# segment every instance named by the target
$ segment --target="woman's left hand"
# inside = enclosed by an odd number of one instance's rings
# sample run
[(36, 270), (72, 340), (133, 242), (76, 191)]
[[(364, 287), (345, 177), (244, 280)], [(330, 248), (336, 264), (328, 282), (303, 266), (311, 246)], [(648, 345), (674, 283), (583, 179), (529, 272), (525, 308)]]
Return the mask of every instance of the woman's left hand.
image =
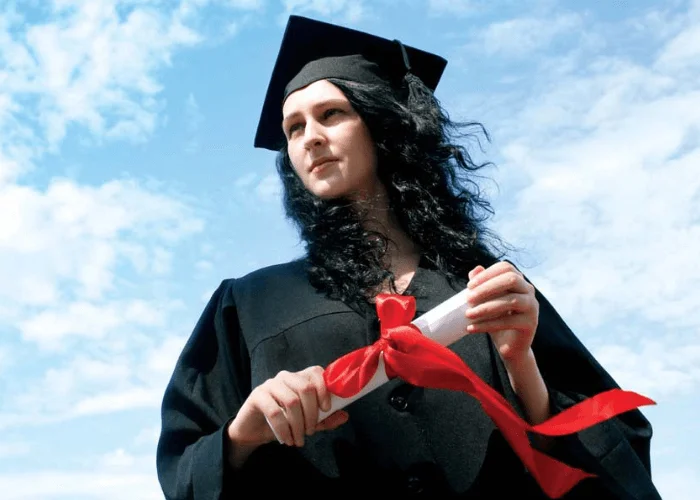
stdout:
[(538, 324), (539, 304), (535, 296), (535, 289), (511, 263), (499, 262), (488, 268), (477, 266), (469, 273), (469, 277), (466, 316), (470, 323), (467, 328), (468, 333), (489, 333), (504, 362), (516, 363), (531, 354), (531, 347)]

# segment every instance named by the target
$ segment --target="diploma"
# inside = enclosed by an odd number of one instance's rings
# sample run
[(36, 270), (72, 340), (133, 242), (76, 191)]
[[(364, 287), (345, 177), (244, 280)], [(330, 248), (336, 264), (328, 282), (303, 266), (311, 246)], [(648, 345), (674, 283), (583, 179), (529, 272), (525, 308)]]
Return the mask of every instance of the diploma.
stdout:
[(380, 319), (380, 338), (374, 343), (351, 352), (330, 363), (324, 370), (324, 379), (331, 394), (331, 409), (318, 417), (322, 419), (384, 384), (391, 378), (398, 377), (415, 386), (461, 391), (477, 399), (523, 464), (550, 498), (558, 498), (564, 495), (580, 481), (594, 475), (583, 470), (567, 465), (532, 447), (529, 432), (551, 437), (573, 434), (643, 405), (655, 404), (652, 400), (636, 393), (615, 388), (590, 397), (536, 425), (532, 425), (523, 419), (503, 396), (471, 370), (458, 355), (447, 347), (464, 336), (469, 322), (466, 317), (468, 293), (465, 289), (416, 319), (415, 298), (393, 294), (381, 294), (377, 296), (377, 314)]
[[(466, 328), (469, 323), (465, 315), (467, 307), (467, 289), (465, 289), (433, 308), (411, 322), (415, 326), (426, 336), (444, 346), (448, 346), (460, 339), (466, 334)], [(386, 373), (383, 357), (380, 356), (377, 370), (367, 385), (357, 394), (349, 398), (343, 398), (335, 395), (331, 395), (331, 410), (319, 413), (319, 422), (334, 412), (341, 409), (386, 383), (389, 379)]]

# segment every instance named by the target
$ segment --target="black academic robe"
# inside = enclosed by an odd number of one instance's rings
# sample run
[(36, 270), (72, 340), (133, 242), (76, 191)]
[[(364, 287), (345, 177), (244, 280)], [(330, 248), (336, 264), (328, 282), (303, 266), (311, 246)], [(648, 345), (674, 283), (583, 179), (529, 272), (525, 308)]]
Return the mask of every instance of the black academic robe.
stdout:
[[(227, 464), (228, 443), (225, 429), (253, 388), (282, 370), (297, 371), (315, 365), (325, 366), (346, 353), (375, 341), (379, 334), (377, 316), (371, 304), (350, 304), (326, 298), (308, 283), (303, 260), (261, 269), (242, 278), (225, 280), (212, 297), (179, 358), (163, 399), (161, 434), (156, 457), (159, 479), (166, 498), (202, 500), (265, 497), (269, 493), (318, 498), (335, 496), (389, 494), (392, 498), (415, 495), (463, 498), (546, 498), (475, 399), (461, 392), (417, 388), (395, 379), (348, 406), (349, 421), (337, 429), (308, 436), (302, 449), (271, 443), (258, 448), (240, 470), (233, 471)], [(639, 411), (632, 411), (575, 435), (557, 439), (547, 452), (597, 475), (580, 483), (566, 498), (614, 498), (659, 499), (651, 480), (649, 448), (652, 428)], [(551, 409), (556, 412), (590, 396), (618, 386), (583, 346), (539, 291), (540, 315), (533, 350), (550, 393)], [(502, 362), (487, 334), (467, 335), (450, 347), (484, 380), (498, 390), (522, 414)], [(466, 282), (449, 284), (445, 277), (422, 260), (406, 293), (416, 297), (418, 316), (466, 287)]]

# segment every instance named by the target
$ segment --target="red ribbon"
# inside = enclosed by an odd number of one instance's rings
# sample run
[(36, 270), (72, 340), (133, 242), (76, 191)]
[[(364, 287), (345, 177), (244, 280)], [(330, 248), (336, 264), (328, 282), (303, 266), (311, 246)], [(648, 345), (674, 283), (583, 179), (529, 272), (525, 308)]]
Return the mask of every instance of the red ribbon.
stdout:
[(594, 475), (563, 463), (533, 448), (526, 433), (532, 432), (547, 436), (560, 436), (578, 432), (640, 406), (654, 404), (652, 400), (633, 392), (612, 389), (589, 398), (563, 411), (539, 425), (532, 426), (521, 418), (502, 395), (482, 380), (451, 350), (426, 336), (415, 326), (410, 323), (415, 315), (415, 297), (387, 294), (379, 294), (376, 299), (376, 307), (381, 329), (380, 339), (373, 344), (351, 352), (330, 364), (324, 371), (324, 380), (331, 393), (343, 398), (350, 398), (359, 392), (373, 377), (378, 367), (379, 357), (383, 353), (387, 377), (398, 377), (415, 386), (462, 391), (478, 399), (482, 407), (490, 417), (543, 490), (551, 498), (558, 498), (564, 495), (583, 479)]

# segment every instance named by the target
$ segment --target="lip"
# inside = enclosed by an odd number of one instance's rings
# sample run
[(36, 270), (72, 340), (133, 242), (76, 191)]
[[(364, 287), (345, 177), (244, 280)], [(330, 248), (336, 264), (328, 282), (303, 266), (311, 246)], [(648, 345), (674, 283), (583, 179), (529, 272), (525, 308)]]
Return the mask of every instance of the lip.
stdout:
[(309, 172), (311, 172), (318, 168), (319, 168), (330, 162), (336, 161), (339, 159), (335, 157), (323, 157), (318, 159), (314, 160), (309, 169)]

